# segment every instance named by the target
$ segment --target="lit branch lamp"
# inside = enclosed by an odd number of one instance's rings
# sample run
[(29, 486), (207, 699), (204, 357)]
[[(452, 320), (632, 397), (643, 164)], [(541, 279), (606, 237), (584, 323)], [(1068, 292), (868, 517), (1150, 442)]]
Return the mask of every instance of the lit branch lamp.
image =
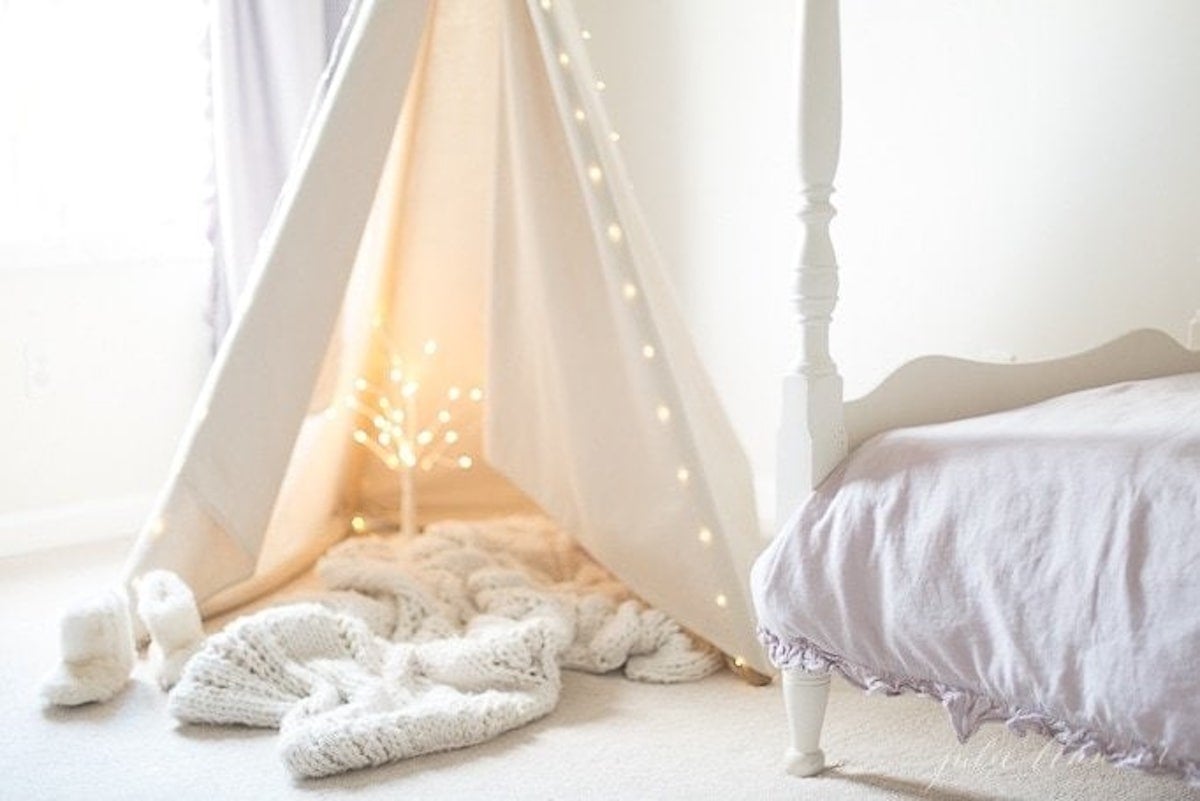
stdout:
[[(390, 346), (385, 345), (387, 352), (387, 375), (379, 385), (362, 376), (356, 379), (353, 392), (345, 397), (345, 407), (358, 418), (352, 438), (387, 467), (398, 474), (400, 482), (400, 530), (406, 537), (416, 533), (417, 497), (414, 478), (416, 471), (429, 472), (439, 469), (469, 470), (474, 466), (476, 457), (462, 450), (463, 435), (468, 432), (455, 423), (463, 418), (462, 407), (466, 404), (478, 405), (484, 400), (484, 390), (478, 386), (465, 389), (452, 385), (436, 405), (436, 412), (427, 418), (421, 418), (418, 401), (422, 399), (419, 371), (411, 370), (407, 372), (401, 358)], [(433, 340), (427, 340), (422, 347), (423, 356), (428, 360), (437, 354), (439, 345)], [(365, 532), (367, 525), (363, 517), (357, 516), (352, 519), (352, 526), (356, 533)], [(478, 426), (478, 414), (466, 425), (472, 429)]]

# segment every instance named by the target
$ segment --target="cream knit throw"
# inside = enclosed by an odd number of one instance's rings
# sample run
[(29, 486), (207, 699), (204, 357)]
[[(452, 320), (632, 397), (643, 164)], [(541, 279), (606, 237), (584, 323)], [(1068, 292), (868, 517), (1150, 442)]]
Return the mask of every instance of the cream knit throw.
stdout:
[(285, 764), (298, 776), (317, 777), (482, 742), (547, 714), (556, 706), (561, 687), (559, 667), (601, 673), (623, 667), (626, 676), (639, 681), (675, 682), (699, 679), (722, 666), (721, 654), (689, 637), (667, 616), (640, 603), (548, 521), (534, 518), (516, 518), (480, 523), (438, 523), (412, 539), (355, 538), (333, 549), (318, 565), (318, 573), (333, 591), (302, 603), (287, 604), (240, 619), (212, 638), (187, 664), (169, 699), (171, 713), (184, 722), (279, 727)]

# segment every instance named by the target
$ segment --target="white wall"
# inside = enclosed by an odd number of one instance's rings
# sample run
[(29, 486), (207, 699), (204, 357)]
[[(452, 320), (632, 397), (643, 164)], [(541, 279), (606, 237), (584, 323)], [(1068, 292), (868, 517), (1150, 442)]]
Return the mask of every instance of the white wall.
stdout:
[(164, 266), (155, 264), (0, 266), (0, 470), (0, 555), (42, 546), (135, 532), (160, 485), (208, 363), (208, 333), (202, 315), (206, 277), (201, 263)]
[(702, 354), (717, 383), (724, 403), (758, 467), (773, 462), (774, 429), (777, 416), (779, 376), (795, 349), (788, 294), (795, 239), (795, 205), (793, 0), (577, 0), (581, 21), (594, 33), (589, 48), (595, 66), (606, 82), (606, 101), (637, 193), (667, 264)]
[[(1200, 299), (1200, 103), (1193, 102), (1200, 82), (1200, 5), (1188, 0), (1006, 0), (843, 0), (845, 128), (834, 231), (844, 278), (832, 345), (851, 396), (861, 394), (906, 358), (935, 351), (975, 357), (1034, 359), (1074, 351), (1138, 326), (1160, 326), (1181, 337)], [(770, 486), (778, 380), (795, 343), (788, 298), (795, 243), (794, 94), (794, 3), (789, 0), (579, 0), (581, 18), (594, 31), (591, 52), (608, 85), (607, 99), (634, 182), (669, 262), (699, 345), (762, 481)]]
[(1010, 0), (1004, 3), (945, 0), (894, 0), (886, 4), (847, 0), (845, 7), (846, 119), (838, 233), (844, 280), (836, 345), (852, 388), (865, 389), (888, 368), (915, 354), (941, 350), (973, 357), (1001, 351), (1027, 360), (1077, 351), (1136, 327), (1159, 326), (1182, 338), (1200, 299), (1200, 107), (1195, 101), (1200, 80), (1200, 5), (1188, 0)]

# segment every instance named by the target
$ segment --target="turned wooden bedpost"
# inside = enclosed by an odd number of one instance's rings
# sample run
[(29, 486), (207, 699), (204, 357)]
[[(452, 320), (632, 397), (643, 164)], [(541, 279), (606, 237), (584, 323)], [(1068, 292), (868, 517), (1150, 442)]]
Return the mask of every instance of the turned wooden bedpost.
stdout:
[[(799, 41), (799, 162), (802, 234), (794, 297), (801, 328), (801, 345), (798, 359), (784, 380), (777, 478), (777, 520), (781, 527), (794, 510), (847, 454), (842, 382), (829, 351), (829, 329), (837, 299), (838, 267), (828, 227), (836, 211), (830, 202), (839, 153), (841, 128), (841, 92), (838, 0), (800, 0), (797, 7)], [(782, 683), (791, 741), (785, 755), (786, 770), (795, 776), (812, 776), (824, 769), (824, 756), (819, 743), (829, 689), (829, 674), (786, 668)]]
[(805, 497), (846, 455), (842, 381), (829, 351), (829, 331), (838, 290), (838, 268), (829, 229), (835, 211), (830, 201), (839, 154), (841, 122), (841, 93), (838, 9), (837, 0), (800, 0), (798, 7), (799, 53), (799, 154), (801, 242), (793, 298), (801, 330), (800, 352), (784, 381), (777, 482), (777, 520), (781, 525)]

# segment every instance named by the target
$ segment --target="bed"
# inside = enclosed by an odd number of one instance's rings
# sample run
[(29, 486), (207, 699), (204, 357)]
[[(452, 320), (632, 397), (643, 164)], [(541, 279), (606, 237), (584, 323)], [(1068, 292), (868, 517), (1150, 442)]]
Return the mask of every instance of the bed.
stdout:
[[(1066, 749), (1132, 767), (1169, 772), (1200, 785), (1200, 512), (1200, 355), (1160, 331), (1139, 330), (1087, 352), (1048, 362), (1008, 365), (929, 356), (904, 364), (868, 396), (847, 403), (829, 348), (829, 330), (837, 297), (838, 269), (828, 229), (840, 134), (838, 0), (807, 0), (800, 4), (800, 159), (803, 235), (795, 295), (802, 340), (799, 362), (785, 379), (778, 476), (780, 533), (755, 564), (752, 583), (762, 638), (782, 676), (791, 740), (785, 756), (788, 772), (809, 777), (825, 768), (820, 738), (831, 670), (868, 690), (923, 693), (943, 702), (961, 739), (989, 720), (1050, 736)], [(1191, 346), (1200, 342), (1200, 313), (1191, 325)]]

